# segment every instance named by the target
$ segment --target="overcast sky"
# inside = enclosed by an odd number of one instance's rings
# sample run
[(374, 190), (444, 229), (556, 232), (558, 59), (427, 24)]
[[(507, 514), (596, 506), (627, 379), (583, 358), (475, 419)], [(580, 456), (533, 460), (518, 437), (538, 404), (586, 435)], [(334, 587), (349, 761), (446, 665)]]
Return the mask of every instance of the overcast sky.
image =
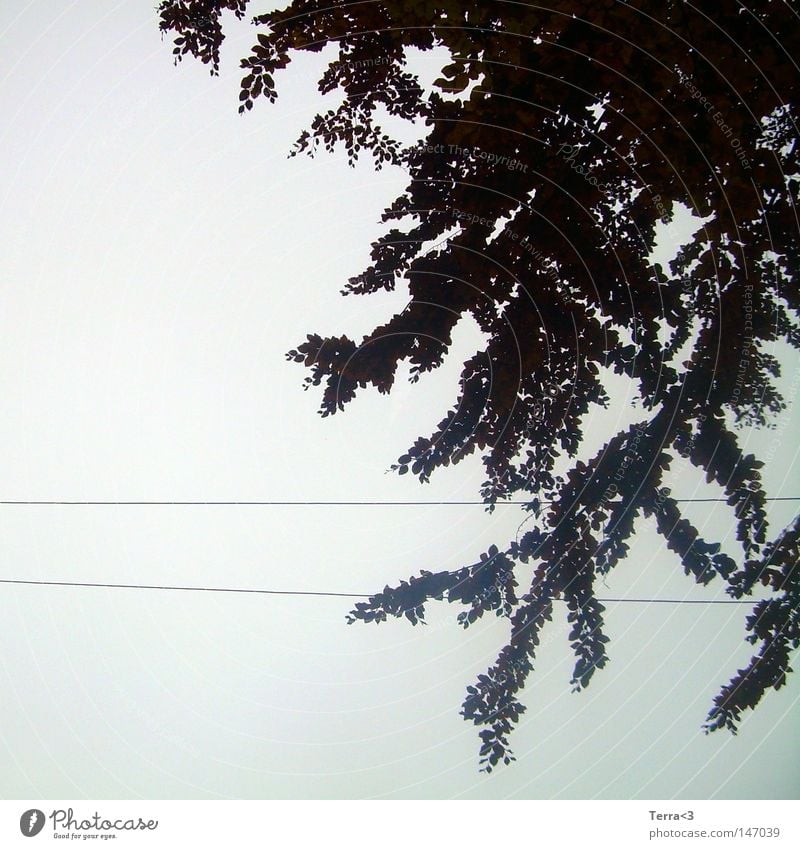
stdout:
[[(1, 2), (0, 149), (5, 177), (0, 186), (0, 446), (0, 500), (476, 500), (482, 475), (477, 457), (439, 473), (428, 486), (385, 470), (419, 434), (428, 433), (456, 397), (458, 365), (479, 343), (473, 328), (458, 327), (451, 365), (387, 397), (365, 392), (340, 417), (319, 418), (317, 391), (302, 392), (303, 369), (283, 358), (309, 332), (360, 335), (406, 303), (404, 292), (342, 299), (341, 285), (365, 265), (382, 209), (405, 184), (402, 171), (347, 167), (340, 156), (286, 159), (287, 150), (321, 105), (314, 86), (321, 58), (304, 59), (279, 81), (280, 101), (238, 116), (238, 62), (254, 36), (241, 25), (224, 51), (221, 77), (190, 61), (173, 68), (170, 44), (159, 36), (153, 2)], [(563, 620), (547, 627), (536, 671), (522, 696), (529, 709), (512, 739), (518, 762), (487, 777), (477, 772), (478, 731), (458, 715), (466, 686), (491, 663), (507, 635), (508, 622), (488, 618), (464, 633), (455, 622), (458, 607), (432, 604), (425, 629), (395, 620), (379, 627), (345, 623), (349, 599), (0, 585), (0, 795), (6, 798), (380, 797), (795, 798), (800, 788), (796, 678), (744, 720), (738, 737), (700, 732), (713, 697), (752, 653), (742, 637), (747, 607), (608, 604), (609, 665), (582, 695), (568, 691), (573, 661)], [(508, 505), (488, 516), (480, 506), (126, 506), (60, 507), (0, 505), (0, 578), (370, 592), (420, 570), (461, 566), (514, 536), (525, 515)], [(606, 597), (721, 598), (720, 587), (697, 588), (645, 522), (627, 558), (607, 580)], [(741, 435), (749, 450), (766, 451), (765, 481), (771, 496), (800, 494), (796, 461), (800, 404), (794, 404), (779, 431)], [(707, 538), (722, 537), (736, 554), (731, 518), (723, 506), (694, 504), (692, 514)], [(677, 497), (717, 496), (683, 466), (670, 483)], [(622, 403), (592, 417), (589, 427), (599, 441), (627, 416)], [(788, 401), (797, 393), (797, 357), (781, 351)], [(796, 502), (772, 504), (774, 534), (796, 514)]]

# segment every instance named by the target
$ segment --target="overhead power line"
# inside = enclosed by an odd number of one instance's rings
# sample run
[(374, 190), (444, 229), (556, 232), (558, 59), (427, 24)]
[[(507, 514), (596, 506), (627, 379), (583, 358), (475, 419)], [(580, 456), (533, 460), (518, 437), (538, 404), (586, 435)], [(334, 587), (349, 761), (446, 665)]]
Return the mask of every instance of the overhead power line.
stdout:
[[(309, 500), (267, 500), (259, 501), (237, 500), (197, 500), (191, 501), (169, 500), (160, 501), (132, 500), (0, 500), (0, 506), (332, 506), (488, 506), (486, 502), (478, 500), (451, 501), (439, 500), (419, 501), (411, 500), (407, 501)], [(726, 498), (681, 498), (673, 500), (680, 503), (728, 503)], [(494, 502), (494, 506), (518, 505), (522, 506), (531, 504), (534, 499), (526, 500), (507, 500)], [(800, 496), (785, 496), (783, 497), (767, 497), (765, 501), (800, 501)], [(539, 501), (540, 506), (553, 503), (552, 501)]]
[[(301, 596), (320, 596), (358, 598), (369, 598), (376, 594), (299, 590), (277, 590), (273, 589), (195, 586), (131, 584), (88, 582), (55, 581), (12, 579), (0, 579), (0, 584), (121, 589), (158, 590), (221, 593), (232, 593)], [(710, 605), (753, 604), (757, 599), (742, 600), (726, 599), (657, 599), (635, 598), (596, 598), (597, 601), (608, 603), (633, 603), (648, 604), (652, 603), (669, 604), (701, 604)]]
[(196, 586), (161, 585), (129, 584), (90, 582), (55, 581), (12, 579), (0, 579), (0, 584), (12, 584), (75, 587), (84, 587), (126, 589), (183, 591), (227, 593), (242, 593), (276, 595), (355, 597), (369, 598), (369, 594), (321, 591), (277, 590), (253, 588), (210, 587)]
[[(1, 500), (0, 505), (39, 506), (486, 506), (484, 501), (77, 501), (55, 500)], [(370, 598), (374, 593), (356, 593), (302, 590), (283, 590), (252, 588), (133, 584), (91, 582), (0, 579), (0, 584), (95, 588), (203, 592), (298, 596), (318, 596), (356, 598)], [(696, 599), (597, 598), (598, 601), (607, 603), (672, 604), (751, 604), (754, 600), (717, 599), (713, 600)], [(684, 503), (725, 503), (726, 499), (712, 498), (674, 499)], [(766, 501), (800, 501), (800, 496), (768, 497)], [(496, 506), (511, 505), (528, 505), (530, 501), (499, 501)], [(549, 501), (540, 501), (540, 505), (553, 503)]]

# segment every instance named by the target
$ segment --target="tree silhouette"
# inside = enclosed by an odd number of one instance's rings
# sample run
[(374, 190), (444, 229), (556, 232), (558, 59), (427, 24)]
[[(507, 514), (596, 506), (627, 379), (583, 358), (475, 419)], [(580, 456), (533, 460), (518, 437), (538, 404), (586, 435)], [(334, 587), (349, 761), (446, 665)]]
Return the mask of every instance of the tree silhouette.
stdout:
[[(471, 315), (485, 336), (485, 349), (462, 364), (458, 401), (429, 436), (421, 436), (392, 467), (427, 482), (434, 471), (479, 451), (486, 474), (480, 493), (488, 508), (512, 496), (526, 500), (532, 523), (519, 541), (488, 549), (476, 562), (453, 571), (423, 572), (356, 605), (348, 621), (380, 622), (397, 615), (418, 624), (430, 599), (460, 603), (458, 621), (465, 629), (489, 611), (510, 620), (510, 635), (494, 663), (467, 691), (461, 714), (480, 727), (482, 769), (512, 760), (507, 735), (525, 709), (518, 698), (534, 665), (539, 636), (558, 598), (566, 603), (576, 661), (571, 683), (579, 691), (607, 661), (603, 611), (593, 586), (625, 556), (637, 519), (649, 516), (690, 577), (700, 584), (721, 580), (735, 600), (751, 594), (758, 584), (770, 591), (747, 619), (748, 640), (759, 647), (752, 659), (715, 698), (704, 728), (734, 730), (742, 712), (785, 683), (791, 649), (800, 645), (799, 519), (769, 541), (759, 459), (742, 451), (737, 434), (744, 426), (763, 426), (786, 405), (774, 383), (781, 371), (776, 342), (798, 348), (798, 88), (796, 3), (755, 0), (749, 4), (552, 0), (546, 7), (507, 2), (464, 3), (453, 0), (388, 0), (361, 2), (296, 0), (284, 9), (253, 17), (258, 39), (242, 65), (240, 112), (249, 111), (258, 99), (276, 100), (275, 74), (299, 51), (337, 50), (319, 81), (319, 92), (343, 91), (342, 105), (315, 117), (292, 153), (344, 148), (352, 164), (362, 153), (408, 170), (408, 186), (382, 214), (388, 232), (372, 245), (372, 265), (346, 282), (345, 294), (367, 294), (405, 284), (411, 303), (363, 339), (311, 335), (287, 356), (308, 368), (307, 386), (322, 386), (322, 416), (341, 411), (360, 389), (391, 390), (401, 361), (411, 363), (411, 381), (443, 364), (456, 322)], [(701, 536), (662, 482), (667, 471), (689, 462), (720, 488), (735, 515), (740, 550), (735, 557)], [(167, 0), (159, 5), (161, 30), (173, 34), (176, 61), (190, 53), (218, 72), (222, 12), (245, 16), (247, 0)], [(611, 372), (629, 378), (637, 421), (610, 436), (596, 455), (581, 461), (584, 419), (593, 407), (607, 405), (606, 378)], [(650, 260), (659, 222), (672, 223), (680, 204), (704, 222), (666, 270)], [(432, 90), (425, 90), (414, 71), (410, 52), (444, 48), (448, 57)], [(428, 130), (423, 143), (404, 147), (379, 126), (385, 115), (417, 121)], [(555, 473), (566, 457), (569, 471)]]

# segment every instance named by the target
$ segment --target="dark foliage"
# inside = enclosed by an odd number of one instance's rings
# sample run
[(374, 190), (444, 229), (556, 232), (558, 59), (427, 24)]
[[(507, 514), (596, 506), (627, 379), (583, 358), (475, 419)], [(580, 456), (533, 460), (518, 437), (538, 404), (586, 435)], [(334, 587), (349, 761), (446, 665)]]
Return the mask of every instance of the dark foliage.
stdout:
[[(742, 451), (736, 433), (744, 426), (764, 425), (786, 405), (773, 380), (781, 373), (773, 343), (798, 347), (798, 92), (796, 3), (755, 0), (751, 3), (555, 0), (544, 7), (519, 3), (410, 0), (297, 2), (252, 19), (260, 34), (245, 60), (239, 111), (249, 111), (259, 97), (276, 100), (275, 75), (299, 51), (339, 50), (319, 82), (319, 91), (343, 90), (342, 106), (318, 116), (299, 138), (295, 152), (343, 147), (352, 162), (363, 152), (409, 171), (408, 187), (383, 214), (388, 232), (372, 246), (372, 265), (348, 281), (345, 293), (362, 294), (407, 284), (411, 304), (360, 341), (311, 335), (287, 356), (311, 370), (306, 383), (322, 387), (322, 416), (336, 412), (368, 385), (389, 393), (401, 361), (410, 362), (413, 380), (443, 363), (457, 321), (471, 315), (486, 336), (485, 350), (463, 364), (458, 402), (429, 437), (420, 437), (393, 467), (427, 482), (435, 470), (479, 451), (487, 474), (480, 493), (488, 506), (513, 495), (529, 499), (533, 522), (521, 539), (459, 570), (420, 574), (355, 606), (349, 621), (378, 622), (402, 614), (416, 625), (431, 598), (463, 605), (458, 621), (466, 628), (489, 610), (510, 620), (510, 638), (493, 665), (467, 692), (462, 714), (480, 727), (482, 767), (511, 760), (507, 736), (525, 707), (517, 700), (534, 665), (539, 635), (558, 598), (566, 602), (576, 663), (571, 684), (580, 690), (607, 661), (602, 606), (595, 598), (595, 582), (625, 556), (636, 518), (650, 516), (689, 576), (701, 584), (721, 580), (736, 599), (767, 586), (773, 595), (756, 603), (746, 628), (759, 653), (716, 697), (705, 728), (734, 727), (742, 711), (785, 682), (791, 649), (800, 643), (797, 523), (769, 542), (759, 460)], [(723, 492), (736, 517), (743, 566), (702, 537), (662, 485), (670, 465), (690, 462)], [(176, 59), (190, 53), (217, 70), (223, 10), (243, 17), (246, 0), (167, 0), (159, 5), (162, 31), (174, 33)], [(577, 460), (586, 413), (608, 402), (603, 377), (611, 371), (628, 377), (638, 396), (639, 422), (613, 435), (587, 463)], [(670, 222), (676, 202), (706, 221), (667, 270), (648, 262), (658, 221)], [(450, 57), (431, 93), (424, 91), (408, 62), (408, 49), (446, 48)], [(424, 144), (403, 149), (378, 123), (385, 114), (422, 121), (429, 130)], [(566, 475), (554, 473), (557, 458), (574, 458)], [(531, 564), (518, 594), (519, 564)]]

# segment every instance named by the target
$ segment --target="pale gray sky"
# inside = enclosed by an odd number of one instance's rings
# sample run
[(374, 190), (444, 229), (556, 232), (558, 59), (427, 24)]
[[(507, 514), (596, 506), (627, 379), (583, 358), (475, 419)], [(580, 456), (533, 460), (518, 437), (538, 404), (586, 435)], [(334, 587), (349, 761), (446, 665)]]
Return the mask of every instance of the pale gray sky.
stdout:
[[(475, 331), (460, 327), (451, 366), (387, 397), (364, 392), (343, 415), (323, 420), (316, 413), (319, 393), (302, 391), (303, 368), (286, 362), (283, 354), (311, 331), (359, 336), (405, 303), (404, 292), (343, 299), (338, 289), (365, 264), (380, 212), (405, 182), (399, 170), (349, 169), (339, 156), (286, 159), (286, 151), (320, 105), (315, 86), (319, 57), (304, 60), (280, 81), (281, 101), (237, 116), (238, 60), (253, 38), (244, 26), (226, 47), (220, 79), (190, 61), (174, 69), (150, 2), (2, 2), (0, 7), (2, 155), (0, 289), (1, 500), (470, 500), (483, 477), (477, 458), (437, 475), (428, 487), (384, 472), (418, 434), (428, 432), (456, 396), (457, 366), (476, 344)], [(714, 694), (750, 656), (742, 637), (746, 607), (608, 605), (609, 665), (583, 695), (569, 694), (571, 658), (564, 622), (548, 627), (535, 673), (523, 697), (529, 711), (512, 739), (518, 762), (487, 777), (477, 773), (478, 732), (458, 715), (465, 687), (492, 662), (507, 633), (507, 622), (486, 620), (464, 633), (455, 623), (457, 607), (432, 605), (428, 627), (344, 625), (348, 599), (6, 586), (0, 587), (0, 795), (6, 798), (388, 797), (795, 798), (800, 785), (796, 747), (798, 680), (770, 695), (735, 737), (699, 731)], [(415, 572), (470, 563), (493, 542), (506, 543), (523, 519), (517, 507), (502, 507), (491, 517), (479, 507), (1, 507), (2, 578), (370, 592)], [(643, 525), (628, 558), (608, 580), (607, 596), (719, 598), (719, 588), (696, 589), (655, 534)], [(771, 495), (798, 494), (796, 451), (800, 404), (793, 405), (784, 430), (742, 436), (747, 445), (771, 454), (764, 476)], [(723, 534), (734, 551), (730, 520), (722, 506), (694, 505), (694, 517), (709, 537)], [(683, 467), (672, 485), (677, 496), (716, 495)], [(598, 438), (628, 414), (619, 403), (590, 422)], [(793, 518), (795, 503), (773, 503), (774, 531)], [(783, 384), (797, 394), (795, 354)]]

